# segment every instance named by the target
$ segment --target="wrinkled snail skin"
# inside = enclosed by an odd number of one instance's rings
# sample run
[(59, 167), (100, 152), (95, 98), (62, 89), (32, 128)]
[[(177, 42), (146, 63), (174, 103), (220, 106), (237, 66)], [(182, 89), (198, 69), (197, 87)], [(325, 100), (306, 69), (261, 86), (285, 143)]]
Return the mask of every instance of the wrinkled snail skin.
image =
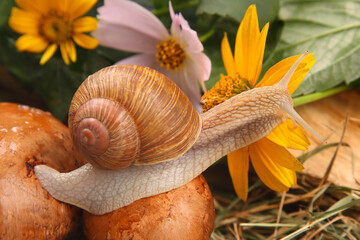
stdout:
[(275, 128), (289, 117), (316, 134), (294, 110), (291, 97), (287, 91), (287, 85), (296, 68), (307, 53), (304, 53), (294, 64), (279, 83), (273, 86), (256, 88), (242, 93), (231, 98), (200, 115), (201, 122), (194, 130), (201, 129), (200, 135), (193, 134), (195, 143), (187, 146), (186, 150), (178, 154), (176, 158), (150, 165), (134, 165), (118, 170), (108, 170), (97, 168), (89, 164), (68, 173), (61, 173), (44, 165), (35, 166), (35, 174), (42, 185), (54, 198), (77, 206), (95, 214), (104, 214), (130, 204), (138, 199), (151, 196), (177, 188), (187, 183), (200, 174), (220, 158), (235, 150), (248, 145), (266, 136)]
[(43, 186), (54, 198), (80, 207), (94, 214), (103, 214), (127, 205), (141, 198), (155, 195), (182, 186), (196, 177), (221, 157), (237, 149), (257, 141), (271, 132), (275, 127), (286, 119), (287, 113), (280, 109), (281, 103), (290, 104), (291, 98), (283, 88), (275, 87), (264, 87), (245, 92), (232, 98), (201, 115), (203, 120), (203, 127), (199, 137), (191, 149), (177, 159), (152, 165), (132, 166), (119, 170), (103, 170), (88, 164), (74, 171), (67, 173), (60, 173), (44, 165), (40, 165), (35, 168), (36, 175)]

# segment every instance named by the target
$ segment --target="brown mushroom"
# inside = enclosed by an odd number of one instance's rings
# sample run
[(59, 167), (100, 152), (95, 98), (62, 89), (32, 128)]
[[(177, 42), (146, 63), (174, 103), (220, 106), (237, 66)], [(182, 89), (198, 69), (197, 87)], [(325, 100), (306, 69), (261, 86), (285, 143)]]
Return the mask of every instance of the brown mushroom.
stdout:
[(189, 182), (189, 183), (179, 188), (157, 195), (138, 200), (127, 206), (104, 215), (94, 215), (85, 211), (83, 217), (85, 234), (89, 240), (104, 239), (108, 239), (159, 240), (163, 239), (182, 240), (201, 240), (210, 239), (214, 223), (215, 214), (213, 200), (208, 184), (202, 175)]
[(76, 207), (57, 201), (44, 190), (38, 181), (33, 171), (34, 166), (38, 164), (45, 164), (63, 172), (70, 171), (80, 166), (83, 162), (78, 162), (73, 156), (73, 147), (68, 128), (50, 114), (40, 110), (26, 106), (9, 103), (0, 103), (0, 223), (0, 239), (63, 239), (76, 229), (81, 221), (81, 210)]

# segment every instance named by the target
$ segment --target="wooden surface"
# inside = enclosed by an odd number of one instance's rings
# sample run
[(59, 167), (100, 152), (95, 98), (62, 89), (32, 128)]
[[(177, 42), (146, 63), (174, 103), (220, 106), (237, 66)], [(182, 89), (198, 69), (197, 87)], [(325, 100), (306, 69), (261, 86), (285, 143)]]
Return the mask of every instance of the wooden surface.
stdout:
[[(297, 112), (329, 143), (339, 142), (341, 137), (345, 122), (346, 114), (349, 118), (344, 136), (343, 142), (348, 144), (352, 147), (340, 147), (328, 180), (337, 185), (350, 187), (360, 189), (360, 92), (357, 90), (348, 90), (346, 91), (318, 101), (302, 106), (296, 108)], [(327, 168), (335, 152), (336, 146), (325, 150), (309, 158), (304, 164), (305, 168), (304, 173), (321, 180), (324, 175)], [(311, 143), (308, 152), (325, 144), (312, 134), (307, 132)], [(303, 153), (293, 151), (296, 157)], [(352, 164), (352, 151), (354, 155), (354, 164)]]

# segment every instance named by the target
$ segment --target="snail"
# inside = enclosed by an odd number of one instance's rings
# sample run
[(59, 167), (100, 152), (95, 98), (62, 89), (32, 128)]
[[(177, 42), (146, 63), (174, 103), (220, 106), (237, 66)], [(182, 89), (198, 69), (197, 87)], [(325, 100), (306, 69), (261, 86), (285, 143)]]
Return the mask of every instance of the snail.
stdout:
[[(272, 130), (289, 117), (321, 138), (294, 110), (291, 97), (287, 91), (287, 85), (293, 73), (307, 53), (306, 51), (294, 64), (281, 80), (276, 85), (252, 89), (237, 95), (201, 114), (197, 113), (180, 89), (166, 77), (150, 68), (138, 66), (114, 66), (106, 68), (88, 77), (75, 93), (69, 113), (69, 127), (72, 132), (75, 144), (83, 155), (89, 159), (89, 163), (69, 173), (61, 173), (45, 165), (35, 166), (36, 175), (43, 187), (56, 199), (75, 205), (97, 215), (101, 215), (130, 204), (138, 199), (159, 194), (180, 187), (195, 178), (221, 157), (235, 150), (250, 144), (268, 135)], [(109, 157), (114, 153), (118, 158)], [(125, 146), (130, 149), (117, 149)], [(119, 140), (121, 144), (112, 143)], [(109, 131), (116, 130), (114, 134)], [(105, 150), (110, 149), (110, 154)], [(85, 152), (89, 149), (90, 154)], [(92, 108), (98, 106), (97, 110)]]

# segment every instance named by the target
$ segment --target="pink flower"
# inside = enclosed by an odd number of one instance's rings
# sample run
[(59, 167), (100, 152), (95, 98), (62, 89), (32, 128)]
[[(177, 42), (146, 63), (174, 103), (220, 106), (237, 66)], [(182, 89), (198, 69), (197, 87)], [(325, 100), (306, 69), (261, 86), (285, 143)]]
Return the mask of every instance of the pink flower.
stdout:
[(175, 82), (186, 94), (197, 110), (201, 112), (200, 99), (201, 95), (199, 86), (197, 82), (198, 80), (205, 92), (206, 91), (204, 81), (208, 80), (211, 69), (211, 63), (208, 57), (203, 53), (203, 47), (195, 31), (191, 29), (188, 23), (181, 14), (175, 14), (170, 1), (169, 4), (169, 9), (172, 22), (170, 34), (163, 24), (151, 12), (134, 2), (123, 0), (105, 0), (104, 5), (98, 9), (98, 28), (92, 35), (98, 39), (101, 45), (120, 50), (140, 53), (117, 62), (116, 64), (130, 64), (147, 66), (157, 70), (165, 75)]

